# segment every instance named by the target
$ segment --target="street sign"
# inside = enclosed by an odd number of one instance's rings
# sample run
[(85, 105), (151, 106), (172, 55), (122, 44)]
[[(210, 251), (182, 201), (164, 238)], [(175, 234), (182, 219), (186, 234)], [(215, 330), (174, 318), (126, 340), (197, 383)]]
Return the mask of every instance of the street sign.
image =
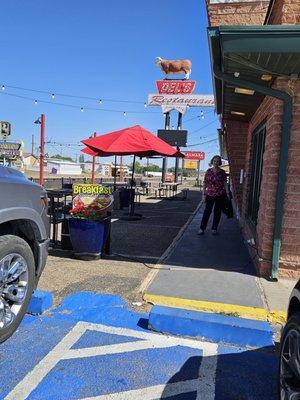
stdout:
[(188, 160), (184, 159), (184, 163), (183, 167), (186, 169), (197, 169), (198, 167), (198, 161), (194, 160)]
[(2, 136), (3, 140), (6, 140), (7, 138), (11, 133), (11, 124), (8, 122), (4, 121), (0, 121), (0, 135)]
[(185, 158), (185, 159), (194, 160), (204, 160), (205, 158), (205, 152), (201, 151), (186, 151), (188, 152), (184, 152)]
[(148, 106), (173, 106), (174, 109), (177, 106), (203, 107), (214, 107), (214, 95), (197, 95), (177, 94), (179, 95), (171, 94), (148, 94)]
[(194, 90), (196, 85), (196, 81), (188, 80), (158, 80), (160, 81), (156, 81), (156, 84), (159, 94), (189, 94), (193, 93)]
[(157, 131), (158, 133), (158, 137), (166, 142), (171, 146), (186, 147), (187, 137), (187, 130), (169, 130), (161, 129)]

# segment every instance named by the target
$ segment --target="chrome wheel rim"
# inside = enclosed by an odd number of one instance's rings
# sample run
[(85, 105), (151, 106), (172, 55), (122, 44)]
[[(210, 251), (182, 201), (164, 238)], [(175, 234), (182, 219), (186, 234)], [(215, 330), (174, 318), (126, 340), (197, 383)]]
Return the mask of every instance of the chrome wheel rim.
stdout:
[(280, 396), (281, 400), (300, 400), (300, 334), (296, 329), (291, 329), (286, 335), (282, 346), (280, 368)]
[(12, 324), (19, 312), (26, 297), (29, 279), (28, 266), (26, 260), (21, 255), (14, 253), (10, 253), (0, 260), (0, 329), (5, 328)]

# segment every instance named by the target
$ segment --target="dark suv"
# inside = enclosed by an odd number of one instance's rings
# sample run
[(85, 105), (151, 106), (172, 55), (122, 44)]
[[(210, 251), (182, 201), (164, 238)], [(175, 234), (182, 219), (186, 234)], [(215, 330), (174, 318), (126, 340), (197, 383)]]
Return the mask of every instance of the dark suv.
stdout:
[(45, 265), (48, 252), (49, 234), (49, 224), (47, 212), (48, 205), (46, 192), (42, 187), (30, 181), (20, 172), (10, 168), (0, 166), (0, 291), (0, 343), (12, 335), (20, 323), (27, 309), (33, 291), (36, 287), (40, 276)]
[(281, 340), (280, 363), (280, 400), (296, 400), (300, 399), (300, 280), (299, 280), (292, 292), (289, 303), (287, 323), (283, 331)]

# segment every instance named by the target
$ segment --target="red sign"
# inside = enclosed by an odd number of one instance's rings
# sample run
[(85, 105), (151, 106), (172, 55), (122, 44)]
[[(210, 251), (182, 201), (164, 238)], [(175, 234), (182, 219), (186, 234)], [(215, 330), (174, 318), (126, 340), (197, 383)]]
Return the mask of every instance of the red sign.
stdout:
[(205, 152), (199, 151), (195, 152), (191, 151), (187, 151), (189, 152), (184, 152), (185, 156), (185, 159), (196, 160), (204, 160), (205, 158)]
[(156, 81), (156, 83), (159, 94), (189, 94), (193, 93), (194, 90), (196, 85), (196, 81), (188, 80), (159, 80), (161, 81)]

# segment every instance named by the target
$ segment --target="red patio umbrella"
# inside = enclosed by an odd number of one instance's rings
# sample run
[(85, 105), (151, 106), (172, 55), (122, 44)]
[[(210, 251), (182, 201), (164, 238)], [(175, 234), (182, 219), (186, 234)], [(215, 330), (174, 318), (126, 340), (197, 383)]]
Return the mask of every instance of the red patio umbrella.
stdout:
[(144, 128), (138, 125), (130, 127), (103, 135), (83, 140), (82, 141), (87, 147), (93, 151), (99, 153), (96, 155), (134, 155), (142, 157), (148, 157), (156, 155), (175, 157), (184, 157), (184, 155), (162, 140)]
[[(138, 125), (130, 127), (106, 134), (83, 140), (82, 141), (87, 147), (82, 150), (84, 153), (94, 156), (125, 155), (134, 155), (131, 184), (131, 190), (133, 180), (135, 164), (135, 156), (144, 157), (149, 157), (157, 155), (172, 157), (184, 157), (184, 155), (174, 148), (144, 128)], [(130, 217), (134, 217), (134, 196), (131, 198)]]

